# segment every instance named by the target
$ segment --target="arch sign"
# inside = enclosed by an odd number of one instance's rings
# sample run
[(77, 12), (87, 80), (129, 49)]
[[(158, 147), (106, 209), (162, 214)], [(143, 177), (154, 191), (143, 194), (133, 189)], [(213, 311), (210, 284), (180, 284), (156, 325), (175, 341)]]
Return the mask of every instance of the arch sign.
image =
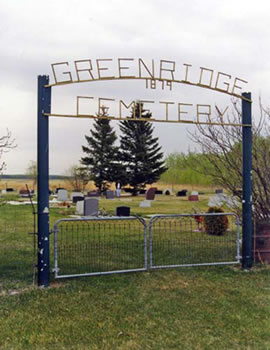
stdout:
[[(203, 67), (194, 68), (191, 64), (162, 59), (158, 60), (154, 59), (116, 58), (118, 59), (105, 58), (103, 59), (85, 59), (72, 62), (61, 62), (51, 64), (53, 83), (49, 83), (49, 77), (44, 75), (38, 77), (38, 285), (48, 287), (50, 282), (49, 245), (49, 117), (98, 118), (117, 120), (148, 121), (152, 122), (221, 125), (226, 126), (242, 126), (243, 142), (243, 195), (242, 224), (243, 232), (242, 265), (245, 269), (252, 267), (252, 176), (251, 151), (252, 145), (251, 92), (243, 92), (248, 81), (230, 74)], [(234, 124), (225, 118), (228, 107), (222, 108), (215, 106), (215, 112), (210, 104), (199, 104), (194, 105), (185, 101), (172, 101), (164, 100), (160, 101), (148, 100), (121, 99), (117, 100), (112, 96), (96, 97), (92, 95), (80, 95), (75, 97), (75, 109), (70, 114), (51, 112), (51, 94), (52, 88), (60, 87), (66, 85), (82, 83), (94, 83), (98, 81), (120, 81), (142, 81), (145, 89), (154, 90), (158, 89), (172, 91), (176, 84), (183, 84), (219, 92), (242, 100), (242, 124)], [(161, 113), (157, 116), (145, 119), (140, 116), (131, 115), (130, 111), (137, 101), (151, 109), (154, 103)], [(86, 107), (88, 102), (97, 107), (94, 112)], [(213, 112), (217, 113), (219, 118), (215, 119)], [(100, 113), (105, 110), (107, 115)]]

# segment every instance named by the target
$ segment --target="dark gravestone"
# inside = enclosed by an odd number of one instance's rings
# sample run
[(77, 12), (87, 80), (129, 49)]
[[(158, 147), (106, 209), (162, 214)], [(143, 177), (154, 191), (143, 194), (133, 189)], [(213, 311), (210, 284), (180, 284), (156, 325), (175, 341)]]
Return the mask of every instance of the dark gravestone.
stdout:
[(99, 196), (99, 192), (97, 191), (89, 191), (87, 195), (89, 197), (95, 197)]
[(141, 190), (140, 189), (139, 194), (143, 194), (143, 196), (146, 192), (146, 190), (142, 189), (144, 190)]
[(165, 192), (165, 196), (166, 194), (167, 196), (172, 194), (171, 193), (169, 190), (166, 190)]
[(132, 188), (124, 188), (124, 190), (123, 188), (124, 192), (128, 193), (132, 193)]
[(12, 188), (6, 188), (6, 192), (13, 192), (15, 190)]
[(123, 216), (127, 217), (130, 216), (130, 207), (124, 206), (120, 206), (116, 208), (116, 216)]
[(155, 194), (158, 195), (162, 195), (163, 193), (163, 191), (161, 190), (156, 190)]
[(146, 200), (154, 200), (155, 196), (155, 191), (156, 193), (157, 188), (153, 187), (151, 188), (149, 188), (146, 193)]
[(239, 190), (233, 190), (233, 195), (235, 196), (239, 196), (241, 199), (242, 197), (243, 192), (240, 188)]
[(223, 193), (223, 189), (216, 189), (215, 192), (217, 194)]
[(72, 198), (72, 202), (74, 203), (78, 203), (76, 202), (80, 201), (84, 200), (84, 197), (82, 196), (73, 196)]
[(197, 195), (190, 195), (188, 198), (189, 201), (199, 201), (199, 196)]
[(19, 192), (19, 196), (23, 198), (32, 197), (33, 195), (29, 192), (27, 191), (29, 190), (21, 189)]
[(115, 191), (109, 190), (107, 190), (106, 193), (106, 199), (114, 199), (115, 197)]
[(185, 189), (177, 192), (177, 196), (182, 197), (183, 197), (187, 196), (187, 192), (189, 192)]
[(84, 214), (85, 216), (89, 216), (98, 215), (99, 205), (99, 200), (96, 198), (86, 198), (84, 201)]

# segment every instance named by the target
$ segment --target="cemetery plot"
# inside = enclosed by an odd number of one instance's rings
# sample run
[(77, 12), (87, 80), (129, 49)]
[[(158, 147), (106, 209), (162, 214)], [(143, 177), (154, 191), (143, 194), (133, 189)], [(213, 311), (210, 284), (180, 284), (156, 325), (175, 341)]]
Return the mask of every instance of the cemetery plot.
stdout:
[(122, 217), (120, 218), (110, 217), (98, 218), (76, 219), (66, 219), (60, 220), (56, 223), (54, 231), (55, 247), (54, 251), (55, 255), (55, 278), (68, 277), (73, 277), (87, 275), (94, 275), (120, 272), (141, 271), (146, 270), (147, 266), (146, 251), (146, 226), (144, 220), (133, 217)]
[[(203, 224), (204, 217), (209, 216), (209, 214), (194, 215), (184, 214), (182, 215), (170, 215), (156, 216), (152, 217), (149, 226), (150, 268), (156, 268), (199, 265), (207, 265), (232, 264), (240, 262), (239, 251), (240, 247), (239, 240), (239, 228), (237, 224), (237, 217), (233, 214), (226, 214), (229, 222), (228, 227), (224, 235), (210, 235), (206, 230)], [(213, 215), (213, 218), (218, 217), (218, 215)]]

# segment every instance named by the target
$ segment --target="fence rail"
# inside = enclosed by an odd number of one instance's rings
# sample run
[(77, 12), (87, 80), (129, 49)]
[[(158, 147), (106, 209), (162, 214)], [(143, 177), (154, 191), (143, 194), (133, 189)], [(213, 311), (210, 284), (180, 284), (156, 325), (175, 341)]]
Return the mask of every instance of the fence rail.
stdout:
[(61, 278), (98, 275), (116, 273), (143, 271), (147, 270), (147, 226), (143, 219), (135, 217), (90, 217), (81, 219), (62, 219), (57, 221), (54, 227), (54, 268), (55, 278)]
[[(230, 213), (213, 213), (209, 214), (194, 214), (164, 215), (157, 215), (152, 217), (149, 224), (149, 247), (150, 269), (191, 266), (218, 265), (233, 264), (240, 263), (240, 244), (239, 221), (237, 215)], [(222, 235), (209, 234), (204, 228), (202, 222), (208, 217), (228, 217), (228, 227), (225, 233)]]

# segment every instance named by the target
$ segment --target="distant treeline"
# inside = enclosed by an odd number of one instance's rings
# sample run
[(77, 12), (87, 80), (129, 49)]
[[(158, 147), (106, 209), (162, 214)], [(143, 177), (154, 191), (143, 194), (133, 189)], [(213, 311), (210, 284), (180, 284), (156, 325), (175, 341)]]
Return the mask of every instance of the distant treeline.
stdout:
[[(12, 180), (21, 179), (30, 179), (34, 178), (30, 175), (22, 174), (16, 174), (14, 175), (2, 175), (1, 174), (0, 179), (14, 179)], [(51, 180), (64, 180), (68, 178), (68, 176), (60, 175), (50, 175), (49, 178)]]
[(215, 181), (212, 177), (204, 174), (205, 172), (200, 165), (203, 163), (205, 167), (212, 168), (213, 166), (205, 156), (204, 154), (190, 152), (187, 154), (175, 152), (168, 155), (165, 160), (165, 164), (168, 169), (166, 172), (161, 175), (161, 179), (164, 183), (173, 184), (210, 185), (214, 185)]

